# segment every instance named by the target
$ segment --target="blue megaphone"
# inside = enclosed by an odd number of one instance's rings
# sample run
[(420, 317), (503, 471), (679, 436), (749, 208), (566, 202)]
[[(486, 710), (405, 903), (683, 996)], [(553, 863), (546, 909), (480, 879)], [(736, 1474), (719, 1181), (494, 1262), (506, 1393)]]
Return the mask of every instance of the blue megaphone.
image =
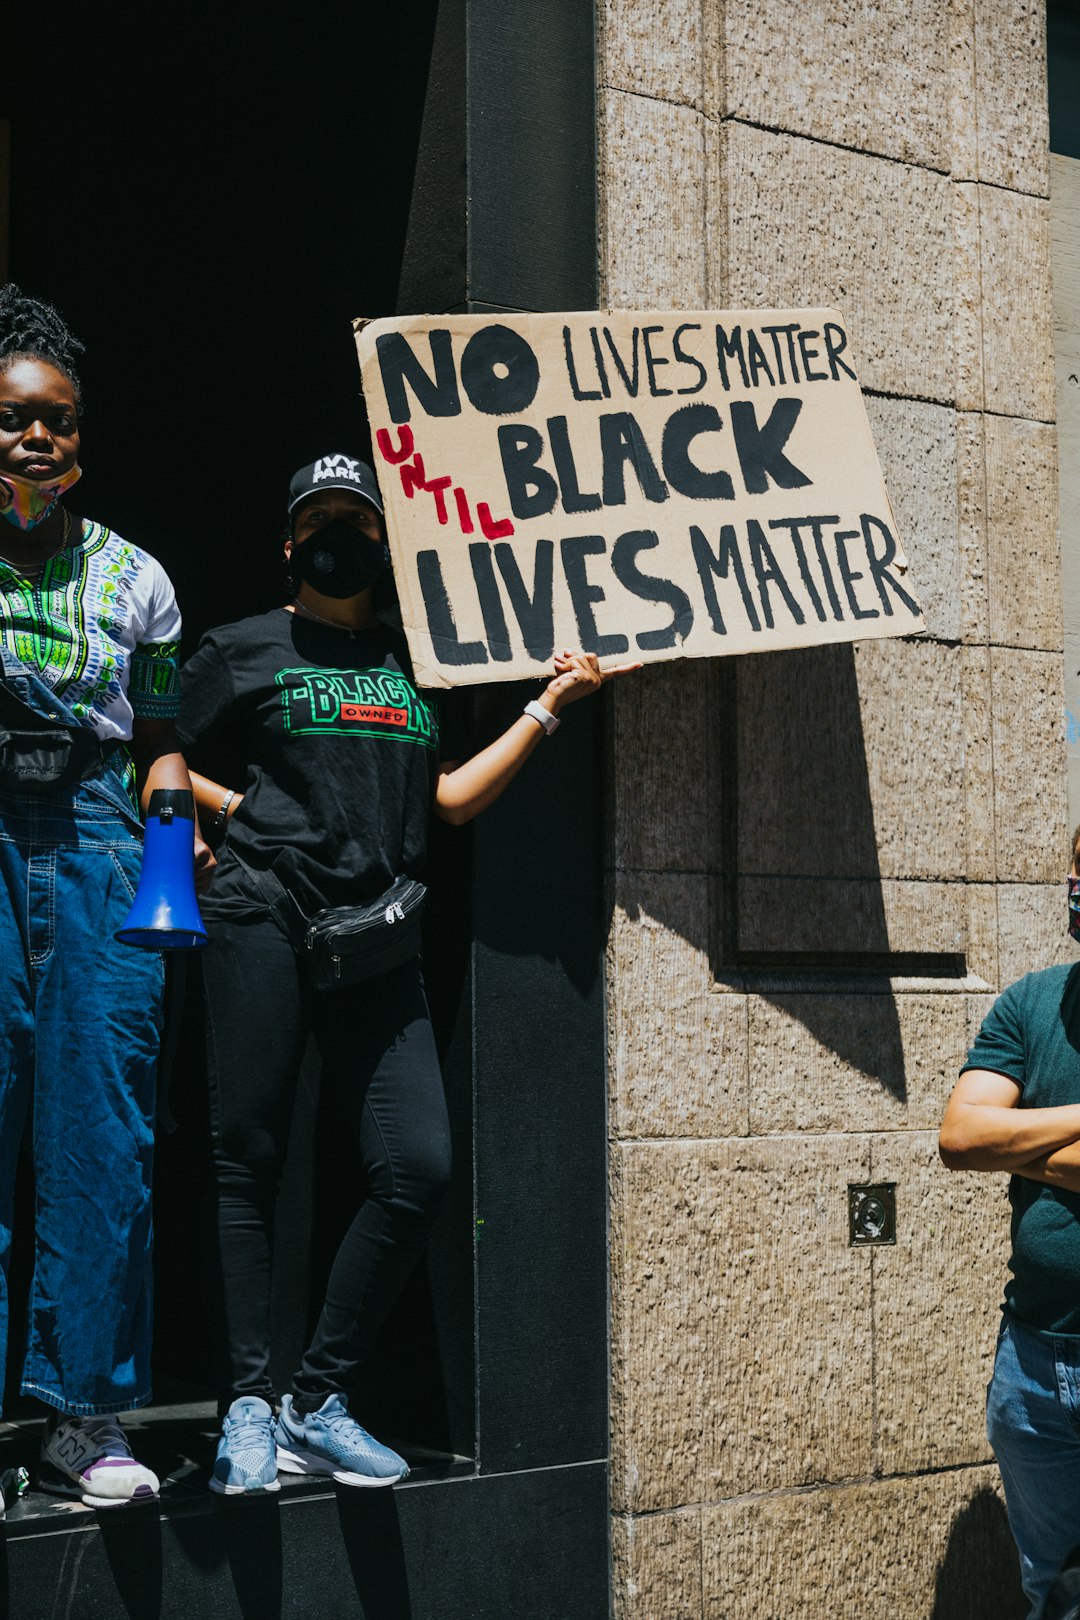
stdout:
[(207, 934), (199, 911), (194, 886), (194, 799), (190, 790), (155, 790), (151, 795), (145, 828), (142, 866), (136, 895), (127, 919), (114, 938), (122, 944), (153, 950), (186, 950), (206, 945)]

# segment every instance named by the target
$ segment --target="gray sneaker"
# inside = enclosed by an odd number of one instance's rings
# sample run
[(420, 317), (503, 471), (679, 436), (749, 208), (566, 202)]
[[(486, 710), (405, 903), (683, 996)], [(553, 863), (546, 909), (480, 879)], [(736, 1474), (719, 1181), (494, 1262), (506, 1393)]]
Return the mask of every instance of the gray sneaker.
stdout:
[(42, 1490), (61, 1495), (76, 1497), (90, 1507), (109, 1508), (154, 1502), (158, 1497), (159, 1483), (155, 1474), (134, 1460), (126, 1437), (115, 1415), (82, 1416), (59, 1416), (48, 1420), (43, 1437), (37, 1483)]

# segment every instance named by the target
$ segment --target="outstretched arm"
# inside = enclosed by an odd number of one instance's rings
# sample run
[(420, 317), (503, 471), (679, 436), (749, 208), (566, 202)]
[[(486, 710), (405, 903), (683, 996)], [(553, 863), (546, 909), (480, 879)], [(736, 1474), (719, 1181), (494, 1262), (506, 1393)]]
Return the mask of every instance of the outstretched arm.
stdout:
[[(444, 820), (458, 826), (470, 820), (499, 797), (546, 735), (539, 721), (523, 714), (496, 740), (468, 760), (447, 762), (439, 769), (434, 812)], [(556, 717), (566, 705), (599, 690), (603, 683), (642, 667), (636, 662), (601, 671), (596, 656), (566, 650), (555, 657), (555, 675), (536, 701)]]
[[(1026, 1174), (1029, 1168), (1062, 1150), (1075, 1149), (1076, 1164), (1080, 1167), (1080, 1104), (1046, 1108), (1018, 1108), (1022, 1089), (1016, 1082), (997, 1072), (973, 1069), (962, 1074), (947, 1105), (939, 1136), (939, 1153), (946, 1168)], [(1049, 1174), (1039, 1173), (1033, 1179), (1050, 1180)]]

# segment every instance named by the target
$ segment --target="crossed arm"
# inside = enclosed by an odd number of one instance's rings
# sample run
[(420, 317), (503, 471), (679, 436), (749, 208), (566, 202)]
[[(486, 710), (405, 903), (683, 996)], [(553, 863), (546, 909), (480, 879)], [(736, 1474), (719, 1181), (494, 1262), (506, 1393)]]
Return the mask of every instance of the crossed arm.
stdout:
[(1005, 1172), (1080, 1193), (1080, 1104), (1046, 1108), (1021, 1109), (1018, 1105), (1022, 1094), (1020, 1086), (1003, 1074), (974, 1068), (962, 1074), (949, 1100), (939, 1133), (939, 1153), (948, 1169)]

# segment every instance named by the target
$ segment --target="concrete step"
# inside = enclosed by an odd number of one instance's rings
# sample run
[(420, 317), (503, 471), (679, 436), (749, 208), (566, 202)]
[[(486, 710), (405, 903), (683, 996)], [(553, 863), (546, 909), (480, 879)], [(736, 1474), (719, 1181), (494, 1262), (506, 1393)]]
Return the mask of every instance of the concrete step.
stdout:
[[(0, 1532), (0, 1617), (9, 1620), (232, 1620), (576, 1620), (602, 1620), (607, 1613), (607, 1473), (604, 1461), (483, 1476), (472, 1461), (402, 1446), (413, 1470), (406, 1484), (390, 1489), (350, 1489), (285, 1475), (279, 1494), (250, 1500), (218, 1497), (206, 1488), (215, 1435), (213, 1406), (157, 1409), (124, 1420), (137, 1455), (160, 1473), (163, 1483), (160, 1504), (101, 1512), (30, 1490), (11, 1510)], [(34, 1460), (37, 1425), (0, 1425), (0, 1467)]]

